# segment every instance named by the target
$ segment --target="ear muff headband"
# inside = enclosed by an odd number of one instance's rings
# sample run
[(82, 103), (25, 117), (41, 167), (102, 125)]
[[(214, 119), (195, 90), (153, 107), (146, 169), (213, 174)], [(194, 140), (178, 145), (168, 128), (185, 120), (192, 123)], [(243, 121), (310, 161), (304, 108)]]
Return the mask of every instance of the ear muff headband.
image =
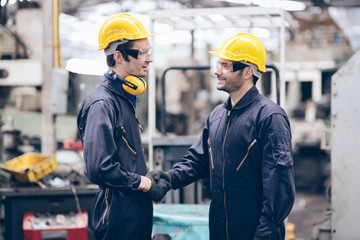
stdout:
[(128, 93), (134, 96), (142, 95), (146, 90), (147, 86), (146, 82), (140, 77), (132, 75), (125, 77), (125, 79), (117, 75), (114, 71), (110, 70), (108, 70), (108, 74), (114, 79), (121, 82), (122, 84), (123, 89)]

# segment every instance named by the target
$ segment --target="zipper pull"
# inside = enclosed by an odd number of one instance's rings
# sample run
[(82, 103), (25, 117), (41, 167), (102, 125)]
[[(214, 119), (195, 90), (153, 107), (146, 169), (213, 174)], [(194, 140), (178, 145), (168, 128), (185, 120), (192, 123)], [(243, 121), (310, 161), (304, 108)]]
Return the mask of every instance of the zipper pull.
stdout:
[(228, 110), (227, 118), (227, 122), (230, 120), (230, 116), (231, 110)]
[(123, 126), (121, 126), (121, 129), (125, 134), (126, 132)]

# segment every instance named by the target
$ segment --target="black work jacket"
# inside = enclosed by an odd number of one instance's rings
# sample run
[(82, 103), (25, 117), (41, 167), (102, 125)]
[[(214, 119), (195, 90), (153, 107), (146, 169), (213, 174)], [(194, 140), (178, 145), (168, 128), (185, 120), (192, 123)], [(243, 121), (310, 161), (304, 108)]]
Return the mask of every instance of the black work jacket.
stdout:
[(84, 147), (85, 166), (84, 171), (89, 180), (100, 186), (94, 202), (94, 209), (92, 219), (92, 223), (97, 239), (119, 240), (124, 239), (138, 239), (151, 240), (153, 208), (151, 200), (145, 197), (143, 193), (136, 190), (140, 183), (140, 175), (146, 175), (147, 171), (141, 141), (139, 123), (135, 113), (135, 108), (126, 96), (122, 86), (105, 74), (101, 82), (85, 99), (80, 107), (77, 120), (79, 134)]
[(253, 240), (255, 236), (279, 240), (283, 240), (285, 234), (283, 221), (289, 213), (294, 203), (295, 194), (293, 164), (291, 145), (291, 135), (289, 121), (284, 111), (279, 106), (260, 94), (254, 85), (232, 109), (230, 99), (225, 103), (216, 107), (209, 116), (207, 120), (201, 136), (189, 149), (187, 155), (169, 171), (172, 179), (172, 185), (174, 189), (184, 186), (200, 178), (210, 175), (211, 201), (209, 219), (210, 239), (217, 240)]

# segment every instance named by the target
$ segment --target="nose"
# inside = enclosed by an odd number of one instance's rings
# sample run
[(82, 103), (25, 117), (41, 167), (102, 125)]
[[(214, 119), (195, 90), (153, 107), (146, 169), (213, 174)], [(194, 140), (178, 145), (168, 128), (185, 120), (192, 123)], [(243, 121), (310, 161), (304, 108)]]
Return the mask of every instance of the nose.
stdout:
[(150, 62), (148, 63), (153, 62), (153, 56), (151, 55), (147, 55), (146, 60), (146, 62)]
[(221, 70), (217, 67), (214, 73), (216, 76), (222, 75), (221, 74)]

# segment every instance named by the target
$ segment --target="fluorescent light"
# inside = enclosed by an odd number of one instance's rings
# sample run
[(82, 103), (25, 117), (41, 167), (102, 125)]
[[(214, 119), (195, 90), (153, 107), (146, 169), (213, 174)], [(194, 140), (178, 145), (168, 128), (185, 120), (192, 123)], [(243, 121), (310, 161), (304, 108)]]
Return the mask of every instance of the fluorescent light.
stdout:
[(176, 30), (178, 31), (173, 31), (166, 34), (156, 34), (154, 37), (157, 45), (163, 45), (182, 44), (190, 44), (191, 42), (191, 35), (189, 31), (184, 31)]
[(8, 0), (1, 0), (0, 4), (2, 8), (3, 7), (6, 5), (7, 1)]
[(160, 22), (156, 22), (156, 24), (154, 26), (154, 31), (157, 33), (155, 34), (168, 33), (173, 31), (173, 27), (169, 24), (162, 23)]
[(223, 16), (219, 14), (213, 14), (208, 16), (212, 21), (217, 22), (226, 21), (226, 18)]
[(206, 19), (204, 17), (200, 16), (196, 16), (195, 15), (194, 20), (196, 23), (201, 23), (206, 22)]
[(252, 4), (257, 5), (263, 7), (268, 7), (281, 8), (288, 11), (301, 11), (305, 10), (306, 6), (305, 3), (297, 1), (285, 0), (217, 0), (220, 1), (224, 1), (228, 2), (241, 4), (248, 5)]
[(222, 1), (234, 3), (237, 3), (246, 5), (250, 5), (252, 2), (252, 0), (219, 0), (217, 1)]
[(74, 73), (90, 75), (98, 75), (100, 76), (104, 74), (108, 68), (105, 62), (106, 61), (100, 61), (84, 59), (72, 58), (68, 60), (65, 68), (69, 71)]
[(272, 1), (266, 0), (252, 0), (252, 2), (255, 6), (256, 5), (264, 7), (274, 7), (274, 5), (275, 5), (280, 1), (278, 0), (270, 0)]
[(254, 34), (252, 35), (259, 37), (257, 38), (261, 38), (266, 39), (270, 37), (270, 31), (268, 29), (264, 28), (252, 28), (251, 30), (251, 34)]
[(284, 1), (280, 1), (279, 6), (283, 9), (289, 11), (301, 11), (305, 10), (306, 6), (305, 3), (297, 1), (282, 0)]

